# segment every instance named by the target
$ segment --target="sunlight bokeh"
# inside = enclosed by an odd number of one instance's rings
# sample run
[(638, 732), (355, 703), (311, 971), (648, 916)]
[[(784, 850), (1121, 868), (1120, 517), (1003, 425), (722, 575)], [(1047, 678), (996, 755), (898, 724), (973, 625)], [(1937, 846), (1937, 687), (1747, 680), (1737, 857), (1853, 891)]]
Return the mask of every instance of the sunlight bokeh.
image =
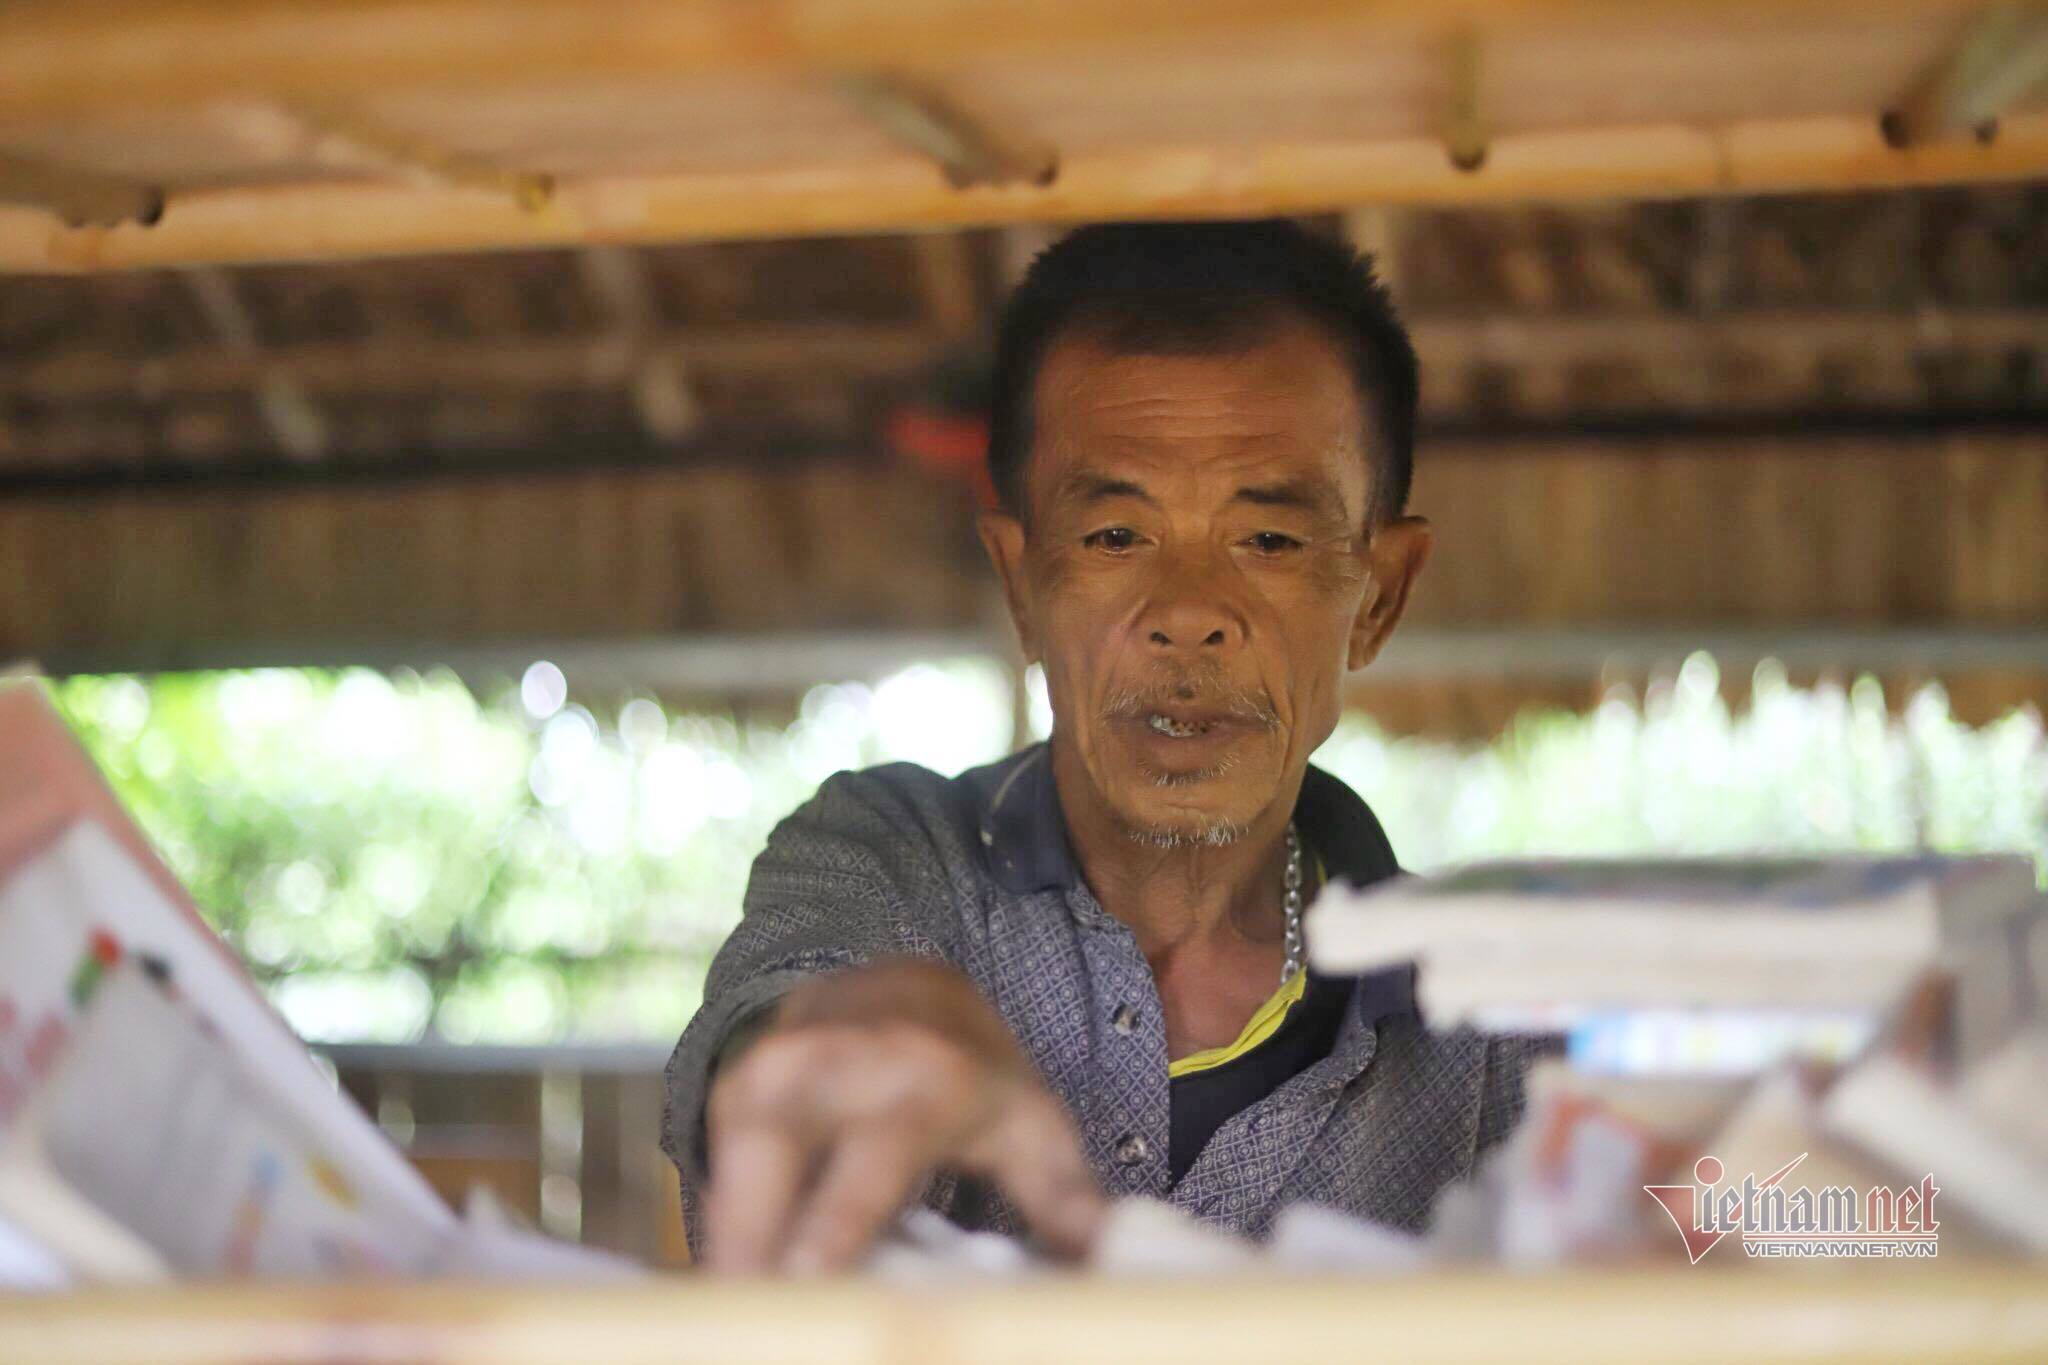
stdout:
[[(1020, 710), (1033, 737), (1050, 729), (1050, 707), (1028, 678), (1021, 708), (1000, 663), (973, 657), (913, 662), (881, 680), (814, 686), (785, 726), (669, 710), (645, 695), (599, 706), (546, 661), (483, 701), (451, 673), (292, 670), (130, 677), (75, 677), (58, 685), (59, 700), (174, 869), (304, 1037), (318, 1041), (672, 1040), (696, 1007), (710, 955), (737, 918), (749, 867), (773, 826), (833, 772), (880, 762), (914, 761), (951, 773), (1008, 753)], [(1373, 804), (1405, 866), (1424, 871), (1482, 856), (1932, 849), (2048, 852), (2048, 748), (2039, 714), (2023, 709), (1978, 729), (1955, 721), (1938, 685), (1891, 708), (1875, 679), (1795, 688), (1773, 661), (1756, 668), (1747, 706), (1730, 711), (1714, 660), (1700, 653), (1639, 697), (1615, 690), (1588, 714), (1529, 710), (1490, 744), (1395, 738), (1353, 712), (1316, 756)]]

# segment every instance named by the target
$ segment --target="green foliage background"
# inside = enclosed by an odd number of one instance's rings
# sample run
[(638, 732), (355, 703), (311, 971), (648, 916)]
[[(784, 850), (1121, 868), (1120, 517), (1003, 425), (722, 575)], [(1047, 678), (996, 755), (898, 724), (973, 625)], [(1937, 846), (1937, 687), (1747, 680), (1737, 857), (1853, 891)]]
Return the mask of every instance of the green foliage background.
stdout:
[[(902, 687), (821, 686), (789, 727), (741, 726), (728, 716), (671, 714), (643, 698), (602, 716), (573, 703), (537, 717), (514, 690), (481, 702), (453, 675), (304, 670), (67, 679), (56, 688), (60, 704), (175, 871), (302, 1033), (315, 1040), (672, 1040), (696, 1006), (709, 957), (736, 919), (748, 867), (773, 825), (833, 770), (905, 756), (952, 768), (1000, 755), (1010, 744), (1008, 703), (994, 664), (972, 660), (913, 665)], [(1406, 865), (1420, 870), (1487, 855), (1859, 849), (2025, 850), (2048, 862), (2048, 750), (2039, 716), (2023, 710), (1978, 730), (1956, 723), (1936, 687), (1891, 714), (1875, 681), (1799, 690), (1765, 663), (1740, 715), (1723, 705), (1714, 661), (1698, 654), (1641, 698), (1616, 695), (1588, 715), (1531, 711), (1491, 745), (1454, 745), (1386, 737), (1365, 716), (1348, 716), (1317, 757), (1374, 804)]]

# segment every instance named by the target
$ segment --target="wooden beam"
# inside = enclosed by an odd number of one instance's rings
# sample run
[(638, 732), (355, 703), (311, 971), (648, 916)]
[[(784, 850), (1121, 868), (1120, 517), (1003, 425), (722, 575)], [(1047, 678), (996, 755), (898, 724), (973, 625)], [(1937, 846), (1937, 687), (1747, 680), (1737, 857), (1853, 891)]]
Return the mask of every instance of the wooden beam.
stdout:
[(868, 1278), (831, 1281), (722, 1280), (703, 1274), (655, 1275), (615, 1284), (463, 1283), (202, 1284), (68, 1294), (14, 1294), (0, 1301), (0, 1356), (15, 1365), (144, 1360), (163, 1365), (246, 1359), (298, 1365), (337, 1359), (387, 1357), (524, 1365), (601, 1355), (610, 1365), (660, 1365), (717, 1358), (928, 1365), (1118, 1357), (1223, 1365), (1260, 1353), (1298, 1359), (1371, 1323), (1376, 1348), (1390, 1359), (1449, 1361), (1495, 1359), (1506, 1342), (1533, 1365), (1608, 1365), (1638, 1361), (1644, 1324), (1711, 1323), (1717, 1352), (1698, 1342), (1674, 1342), (1674, 1363), (1740, 1356), (1767, 1365), (1793, 1361), (1876, 1362), (1938, 1358), (2021, 1361), (2048, 1356), (2048, 1320), (2038, 1310), (2048, 1279), (2037, 1261), (1961, 1255), (1931, 1265), (1816, 1267), (1797, 1275), (1689, 1273), (1690, 1267), (1573, 1268), (1547, 1273), (1461, 1267), (1385, 1278), (1271, 1275), (1250, 1287), (1218, 1278), (1045, 1275), (1025, 1283), (973, 1279), (934, 1294), (928, 1286)]
[(1477, 321), (1420, 318), (1411, 322), (1411, 333), (1425, 364), (1460, 365), (1484, 362), (1549, 367), (1603, 360), (1662, 363), (1731, 352), (1759, 354), (1787, 364), (1806, 363), (1829, 351), (2003, 350), (2025, 348), (2048, 352), (2048, 311), (2031, 309), (1903, 312), (1843, 310), (1762, 310), (1693, 317), (1652, 313), (1517, 318), (1508, 315)]
[(320, 459), (328, 449), (329, 437), (327, 421), (287, 367), (262, 354), (260, 337), (230, 275), (215, 267), (198, 267), (182, 273), (194, 299), (229, 352), (250, 357), (259, 367), (253, 385), (255, 399), (266, 426), (287, 456), (302, 463)]
[(1838, 670), (1849, 674), (1996, 670), (2048, 674), (2048, 634), (2038, 630), (1952, 625), (1847, 628), (1820, 623), (1766, 625), (1674, 621), (1622, 628), (1499, 625), (1476, 627), (1408, 626), (1396, 632), (1365, 678), (1371, 682), (1495, 676), (1566, 681), (1596, 678), (1605, 670), (1646, 671), (1674, 665), (1696, 650), (1709, 652), (1725, 670), (1750, 668), (1772, 658), (1796, 672)]
[(674, 446), (685, 440), (701, 425), (702, 414), (679, 355), (656, 344), (655, 335), (659, 320), (643, 259), (629, 248), (596, 245), (580, 253), (578, 261), (583, 284), (613, 324), (614, 335), (593, 343), (589, 354), (594, 358), (617, 352), (620, 364), (630, 371), (627, 383), (642, 428), (657, 441)]
[[(404, 644), (375, 640), (290, 647), (251, 642), (212, 644), (179, 653), (178, 668), (219, 669), (283, 666), (449, 669), (481, 691), (540, 659), (555, 662), (583, 689), (598, 695), (643, 691), (698, 696), (799, 693), (822, 680), (878, 680), (912, 660), (1012, 654), (1007, 634), (961, 627), (951, 630), (788, 631), (747, 634), (713, 632), (600, 640), (560, 637)], [(2012, 672), (2048, 676), (2048, 633), (1963, 625), (1871, 627), (1745, 625), (1706, 621), (1620, 628), (1495, 625), (1464, 627), (1407, 626), (1398, 631), (1368, 672), (1347, 679), (1354, 684), (1489, 678), (1586, 683), (1608, 671), (1643, 672), (1674, 666), (1695, 651), (1708, 651), (1728, 674), (1772, 658), (1796, 673), (1818, 672), (1941, 675), (1965, 672)], [(122, 671), (138, 667), (133, 656), (61, 655), (53, 674)]]
[[(404, 337), (254, 350), (230, 345), (180, 351), (138, 362), (91, 349), (0, 367), (0, 396), (60, 405), (93, 404), (142, 394), (199, 396), (248, 390), (278, 369), (311, 394), (431, 396), (473, 392), (540, 391), (629, 384), (639, 360), (665, 356), (689, 374), (890, 377), (915, 372), (943, 354), (949, 334), (924, 326), (772, 324), (648, 331), (626, 346), (610, 333), (472, 343)], [(1699, 318), (1650, 314), (1471, 320), (1422, 317), (1409, 320), (1427, 381), (1479, 364), (1548, 371), (1605, 361), (1686, 368), (1722, 355), (1758, 356), (1773, 364), (1807, 365), (1826, 353), (2031, 352), (2048, 357), (2048, 309), (1906, 313), (1842, 310), (1739, 312)]]
[(1971, 129), (1986, 140), (1996, 135), (1996, 121), (2012, 107), (2048, 84), (2048, 4), (2040, 0), (2008, 0), (1986, 6), (1954, 49), (1895, 109), (1886, 113), (1882, 127), (1886, 137), (1894, 146), (1906, 146)]
[(113, 225), (129, 221), (150, 227), (161, 218), (165, 197), (159, 188), (13, 154), (0, 155), (0, 205), (11, 204), (48, 212), (68, 226)]
[(934, 85), (887, 73), (845, 73), (834, 78), (833, 86), (845, 100), (899, 143), (932, 159), (953, 188), (981, 185), (1049, 185), (1057, 173), (1057, 153), (1010, 130), (995, 128), (968, 114), (953, 96)]
[[(79, 403), (145, 393), (225, 393), (250, 388), (274, 364), (312, 392), (343, 394), (374, 393), (427, 396), (452, 392), (614, 386), (630, 382), (638, 351), (603, 334), (501, 339), (483, 345), (400, 335), (363, 343), (330, 343), (274, 348), (263, 354), (227, 346), (185, 350), (137, 362), (89, 349), (37, 362), (0, 365), (0, 395), (33, 396), (55, 403)], [(919, 326), (822, 324), (757, 324), (666, 330), (647, 337), (645, 351), (669, 356), (689, 374), (747, 375), (769, 371), (825, 373), (835, 377), (894, 376), (916, 370), (942, 353), (946, 338)]]
[(214, 110), (216, 121), (231, 132), (237, 141), (273, 162), (296, 160), (360, 171), (386, 172), (405, 182), (431, 188), (464, 189), (504, 195), (524, 210), (538, 209), (553, 195), (554, 181), (548, 174), (507, 169), (488, 159), (440, 145), (432, 139), (378, 122), (344, 100), (288, 105), (267, 101), (229, 101)]
[(1991, 144), (1951, 140), (1897, 150), (1885, 145), (1874, 118), (1835, 116), (1709, 124), (1680, 124), (1496, 136), (1481, 171), (1459, 173), (1432, 139), (1164, 147), (1075, 155), (1052, 185), (952, 187), (921, 157), (771, 171), (596, 178), (562, 183), (550, 204), (530, 213), (503, 198), (469, 191), (355, 183), (221, 189), (174, 196), (159, 226), (69, 229), (42, 212), (0, 209), (0, 271), (79, 272), (210, 262), (299, 261), (586, 243), (822, 235), (1021, 222), (1330, 212), (1363, 203), (1425, 204), (1670, 197), (2016, 180), (2048, 175), (2048, 113), (2012, 115)]
[(927, 322), (938, 332), (950, 338), (964, 338), (975, 334), (989, 316), (977, 279), (974, 253), (966, 236), (955, 232), (915, 234), (908, 240), (915, 257), (916, 276)]
[(634, 251), (616, 246), (592, 246), (577, 255), (578, 272), (586, 291), (618, 331), (638, 337), (648, 334), (654, 329), (657, 319), (644, 263)]
[[(754, 0), (739, 4), (684, 0), (625, 0), (594, 6), (583, 0), (298, 0), (102, 0), (90, 5), (10, 6), (0, 33), (0, 117), (203, 104), (226, 97), (356, 99), (365, 91), (412, 87), (454, 91), (635, 76), (675, 79), (716, 72), (811, 73), (926, 68), (949, 63), (1249, 33), (1312, 25), (1336, 43), (1441, 33), (1446, 25), (1594, 24), (1609, 18), (1639, 28), (1658, 12), (1695, 16), (1705, 7), (1755, 15), (1756, 4), (1723, 0), (1707, 7), (1675, 0), (1154, 0)], [(1857, 17), (1868, 23), (1968, 10), (1971, 0), (1864, 0)], [(1768, 12), (1782, 21), (1839, 10), (1828, 0), (1780, 0)]]
[(1478, 171), (1487, 157), (1489, 134), (1483, 103), (1480, 35), (1469, 27), (1460, 27), (1450, 35), (1445, 56), (1447, 100), (1444, 132), (1445, 150), (1453, 167), (1462, 172)]
[[(565, 635), (510, 638), (481, 642), (450, 640), (396, 642), (374, 638), (287, 647), (255, 640), (212, 643), (179, 652), (180, 669), (232, 669), (273, 666), (363, 666), (382, 670), (447, 668), (482, 691), (542, 658), (558, 664), (579, 688), (597, 695), (654, 690), (664, 694), (710, 697), (801, 693), (821, 681), (877, 681), (912, 661), (1008, 653), (1009, 635), (963, 626), (945, 629), (709, 631), (596, 640)], [(122, 671), (135, 667), (134, 658), (86, 653), (59, 657), (50, 674)]]

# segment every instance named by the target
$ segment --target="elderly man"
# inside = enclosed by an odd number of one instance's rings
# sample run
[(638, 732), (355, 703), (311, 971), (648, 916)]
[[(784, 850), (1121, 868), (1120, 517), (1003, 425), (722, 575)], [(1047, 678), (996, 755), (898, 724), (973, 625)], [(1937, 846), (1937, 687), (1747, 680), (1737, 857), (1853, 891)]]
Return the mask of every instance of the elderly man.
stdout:
[(1357, 795), (1307, 762), (1338, 720), (1344, 674), (1370, 663), (1394, 629), (1432, 546), (1428, 522), (1406, 514), (1417, 385), (1415, 355), (1367, 261), (1288, 223), (1088, 227), (1039, 256), (1008, 306), (999, 340), (989, 462), (1001, 504), (979, 523), (1027, 657), (1043, 665), (1055, 719), (1051, 741), (953, 779), (904, 763), (837, 775), (774, 832), (753, 870), (742, 921), (713, 963), (704, 1003), (672, 1057), (664, 1140), (682, 1175), (689, 1234), (715, 1269), (815, 1271), (852, 1264), (906, 1202), (919, 1197), (965, 1226), (1023, 1231), (1054, 1253), (1085, 1250), (1110, 1194), (1162, 1197), (1210, 1221), (1258, 1236), (1284, 1203), (1309, 1200), (1408, 1228), (1514, 1122), (1528, 1043), (1421, 1027), (1402, 971), (1358, 980), (1320, 977), (1302, 963), (1300, 910), (1323, 879), (1370, 883), (1398, 871), (1382, 827)]

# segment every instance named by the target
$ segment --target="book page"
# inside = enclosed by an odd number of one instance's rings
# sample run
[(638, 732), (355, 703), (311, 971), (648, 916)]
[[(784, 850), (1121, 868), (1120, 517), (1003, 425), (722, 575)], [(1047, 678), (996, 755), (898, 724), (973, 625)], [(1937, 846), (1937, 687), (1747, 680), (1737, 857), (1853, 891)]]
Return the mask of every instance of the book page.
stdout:
[(332, 1084), (214, 938), (169, 904), (123, 848), (97, 822), (79, 823), (0, 886), (0, 1063), (15, 1085), (15, 1103), (54, 1063), (78, 1025), (81, 991), (92, 975), (120, 957), (146, 953), (164, 960), (183, 993), (295, 1122), (328, 1135), (335, 1154), (357, 1184), (386, 1192), (424, 1222), (452, 1226), (453, 1215), (391, 1144)]
[(57, 1179), (145, 1241), (181, 1277), (321, 1278), (361, 1274), (420, 1275), (439, 1259), (452, 1232), (447, 1220), (421, 1220), (391, 1189), (358, 1181), (337, 1156), (328, 1130), (305, 1126), (251, 1074), (234, 1047), (181, 995), (174, 978), (159, 979), (127, 959), (94, 988), (68, 1053), (28, 1113), (35, 1145)]

